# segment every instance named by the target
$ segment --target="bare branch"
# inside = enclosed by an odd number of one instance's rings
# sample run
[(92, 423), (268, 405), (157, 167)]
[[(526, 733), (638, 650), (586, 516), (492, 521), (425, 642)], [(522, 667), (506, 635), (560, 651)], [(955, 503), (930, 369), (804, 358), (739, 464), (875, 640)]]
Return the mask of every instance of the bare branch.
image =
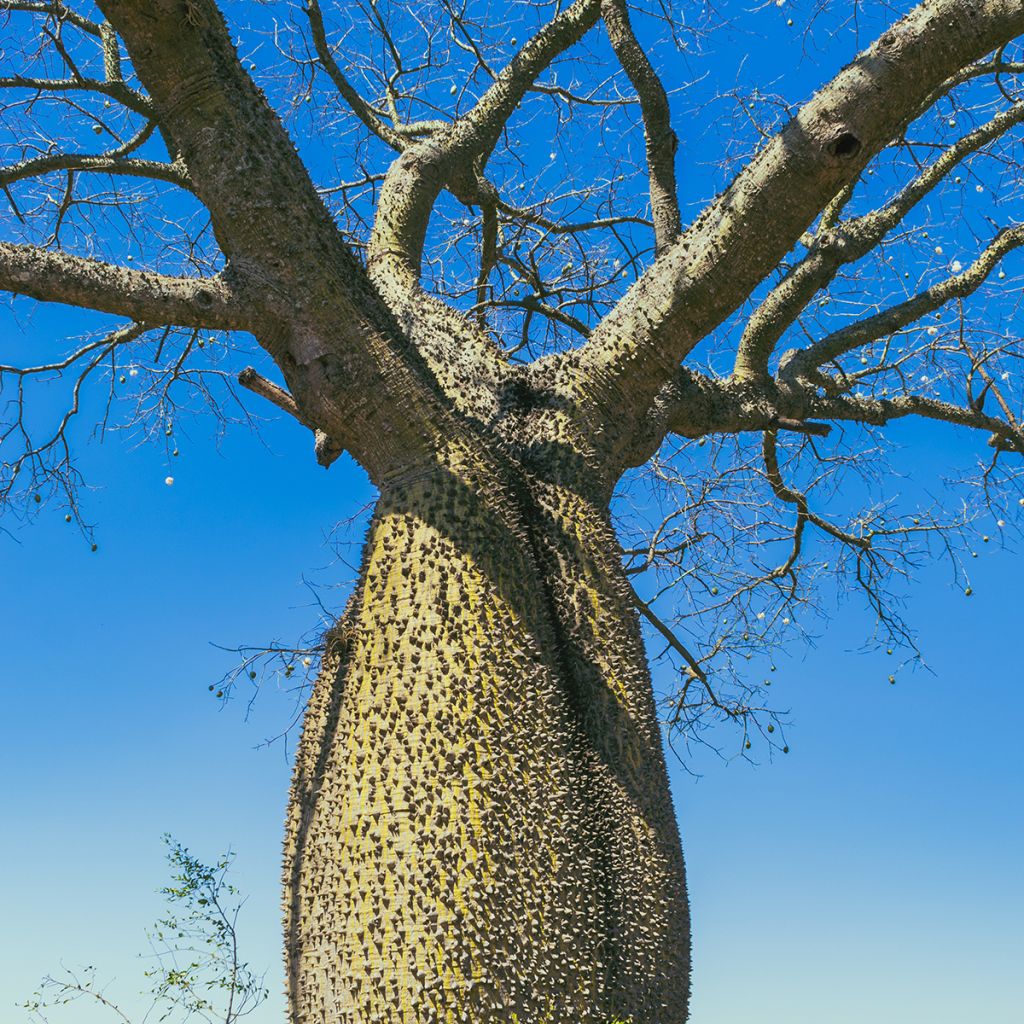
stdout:
[(472, 202), (479, 192), (482, 169), (505, 125), (528, 90), (549, 64), (597, 22), (601, 0), (576, 0), (531, 38), (502, 70), (474, 107), (447, 129), (406, 150), (390, 170), (381, 195), (381, 208), (388, 211), (387, 217), (376, 217), (369, 253), (369, 265), (375, 281), (383, 288), (387, 278), (396, 280), (395, 301), (399, 301), (402, 292), (409, 296), (418, 285), (423, 241), (431, 211), (442, 189), (448, 186), (463, 202)]
[(270, 402), (314, 432), (314, 450), (318, 463), (327, 469), (344, 452), (343, 447), (331, 439), (327, 433), (319, 428), (306, 417), (293, 398), (287, 391), (261, 375), (251, 365), (238, 373), (237, 380), (240, 385)]
[[(624, 457), (626, 466), (642, 465), (655, 452), (667, 432), (695, 439), (715, 435), (782, 431), (813, 436), (828, 436), (832, 428), (827, 421), (851, 421), (880, 426), (893, 420), (914, 415), (989, 431), (1001, 446), (1020, 447), (1021, 430), (1011, 413), (1004, 420), (984, 413), (977, 401), (974, 408), (962, 408), (951, 403), (911, 394), (884, 399), (844, 394), (851, 382), (819, 373), (814, 384), (805, 384), (792, 375), (783, 382), (755, 383), (738, 377), (719, 379), (681, 368), (670, 386), (664, 388), (642, 429), (636, 433)], [(816, 384), (824, 387), (825, 395), (816, 393)]]
[(600, 13), (600, 0), (577, 0), (562, 11), (529, 40), (498, 75), (492, 84), (468, 114), (458, 120), (448, 141), (450, 158), (481, 157), (485, 161), (503, 129), (526, 93), (555, 58), (577, 42), (596, 23)]
[(1024, 454), (1024, 431), (1019, 424), (1005, 421), (985, 413), (981, 409), (960, 407), (948, 402), (917, 395), (904, 395), (889, 399), (880, 399), (867, 396), (838, 394), (815, 398), (811, 403), (816, 415), (836, 421), (850, 421), (880, 426), (905, 417), (913, 416), (992, 432), (988, 441), (989, 447), (1014, 451)]
[(1024, 227), (1016, 227), (999, 233), (972, 266), (960, 273), (946, 279), (907, 301), (837, 331), (807, 348), (794, 353), (781, 372), (787, 379), (796, 379), (811, 372), (815, 368), (836, 359), (844, 354), (878, 339), (892, 334), (956, 298), (962, 298), (976, 291), (1003, 257), (1010, 251), (1024, 244)]
[(779, 463), (777, 445), (777, 432), (771, 429), (764, 432), (762, 446), (762, 452), (766, 469), (766, 475), (773, 492), (779, 500), (796, 507), (799, 518), (793, 553), (781, 569), (779, 574), (787, 573), (794, 563), (798, 554), (803, 523), (810, 523), (836, 539), (860, 548), (870, 548), (870, 540), (863, 537), (857, 537), (839, 529), (812, 511), (805, 494), (790, 487), (784, 482)]
[(696, 678), (700, 679), (702, 683), (707, 684), (707, 676), (696, 659), (666, 624), (660, 619), (647, 602), (643, 601), (634, 591), (634, 604), (637, 609), (651, 624), (666, 641), (684, 660)]
[(111, 334), (86, 343), (62, 359), (42, 364), (27, 366), (20, 366), (0, 364), (0, 375), (5, 374), (23, 377), (60, 372), (97, 350), (109, 351), (116, 347), (137, 340), (150, 328), (144, 324), (132, 324)]
[(239, 372), (237, 379), (240, 385), (267, 400), (289, 415), (306, 425), (304, 418), (293, 397), (284, 389), (265, 378), (250, 366)]
[(39, 93), (58, 94), (69, 92), (93, 92), (110, 97), (129, 109), (145, 117), (152, 117), (154, 113), (153, 103), (141, 93), (127, 86), (119, 79), (105, 81), (76, 77), (65, 79), (45, 79), (22, 76), (0, 78), (0, 89), (28, 89)]
[(384, 123), (348, 80), (335, 58), (328, 42), (321, 9), (317, 0), (306, 0), (304, 10), (309, 21), (315, 50), (321, 64), (340, 94), (356, 115), (371, 132), (392, 148), (399, 152), (405, 148), (406, 142), (403, 136)]
[(59, 302), (127, 317), (140, 322), (221, 329), (246, 329), (250, 324), (249, 311), (222, 277), (198, 279), (172, 277), (133, 270), (98, 261), (30, 246), (0, 242), (0, 289), (48, 302)]
[(634, 224), (654, 228), (654, 222), (646, 218), (627, 215), (599, 218), (586, 221), (565, 223), (552, 220), (532, 208), (516, 207), (499, 199), (496, 202), (497, 207), (511, 219), (525, 223), (537, 225), (552, 235), (574, 234), (603, 229), (628, 224)]
[(625, 0), (602, 0), (602, 16), (614, 52), (634, 87), (640, 100), (650, 181), (650, 198), (655, 229), (656, 251), (660, 253), (677, 238), (681, 230), (681, 220), (676, 192), (675, 159), (678, 141), (671, 127), (669, 103), (663, 84), (633, 33)]
[(22, 180), (33, 178), (58, 171), (68, 171), (102, 173), (118, 176), (136, 177), (173, 184), (191, 190), (191, 182), (183, 166), (163, 161), (120, 157), (108, 154), (93, 155), (70, 153), (58, 153), (26, 160), (5, 168), (0, 168), (0, 186), (5, 187)]
[(498, 219), (496, 205), (488, 204), (483, 207), (483, 232), (480, 265), (476, 283), (476, 306), (482, 325), (486, 326), (485, 305), (488, 298), (488, 279), (497, 262), (498, 252)]
[(1024, 120), (1024, 103), (1019, 103), (998, 115), (951, 146), (888, 204), (876, 211), (837, 225), (829, 223), (831, 219), (827, 210), (809, 253), (773, 290), (751, 318), (740, 342), (734, 371), (740, 375), (757, 377), (767, 374), (769, 357), (777, 341), (814, 296), (833, 279), (841, 267), (864, 257), (961, 161)]
[(792, 247), (823, 208), (893, 136), (903, 122), (939, 84), (998, 45), (1024, 31), (1024, 8), (1014, 0), (927, 0), (898, 23), (816, 95), (675, 244), (661, 255), (606, 319), (578, 355), (571, 355), (581, 382), (576, 390), (594, 407), (594, 417), (607, 431), (611, 445), (633, 432), (633, 422), (622, 414), (623, 404), (643, 416), (685, 355), (738, 305)]
[(47, 14), (59, 21), (67, 21), (83, 31), (98, 38), (102, 36), (103, 31), (101, 25), (85, 17), (59, 0), (1, 0), (0, 9), (14, 11)]

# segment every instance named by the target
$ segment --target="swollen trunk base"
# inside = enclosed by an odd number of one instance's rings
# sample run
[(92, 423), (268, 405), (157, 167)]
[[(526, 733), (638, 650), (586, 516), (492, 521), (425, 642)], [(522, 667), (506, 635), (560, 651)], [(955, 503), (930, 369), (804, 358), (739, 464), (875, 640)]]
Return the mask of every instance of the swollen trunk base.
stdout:
[(604, 1024), (617, 1017), (643, 1024), (684, 1024), (688, 991), (689, 936), (683, 868), (641, 640), (617, 575), (617, 550), (604, 518), (573, 497), (539, 490), (527, 498), (499, 485), (494, 473), (456, 467), (384, 492), (370, 528), (359, 586), (331, 642), (309, 706), (297, 757), (285, 849), (286, 956), (292, 1024), (548, 1024)]

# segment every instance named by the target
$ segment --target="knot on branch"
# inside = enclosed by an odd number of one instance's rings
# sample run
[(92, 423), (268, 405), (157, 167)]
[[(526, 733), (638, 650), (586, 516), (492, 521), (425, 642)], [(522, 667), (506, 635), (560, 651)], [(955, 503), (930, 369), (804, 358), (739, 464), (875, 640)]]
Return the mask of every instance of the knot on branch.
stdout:
[(322, 430), (318, 429), (315, 431), (314, 450), (317, 462), (326, 469), (343, 453), (344, 448)]

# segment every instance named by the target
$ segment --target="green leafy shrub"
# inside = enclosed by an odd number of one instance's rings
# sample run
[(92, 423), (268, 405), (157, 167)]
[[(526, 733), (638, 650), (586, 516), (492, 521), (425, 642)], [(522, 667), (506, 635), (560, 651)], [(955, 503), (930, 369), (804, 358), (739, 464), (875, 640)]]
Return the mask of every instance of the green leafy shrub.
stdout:
[[(172, 883), (161, 889), (169, 911), (147, 933), (155, 965), (144, 971), (153, 1003), (143, 1019), (183, 1022), (197, 1016), (210, 1024), (233, 1024), (260, 1005), (268, 997), (263, 976), (255, 974), (239, 955), (236, 922), (244, 900), (226, 878), (234, 856), (229, 851), (210, 866), (195, 858), (181, 843), (164, 835)], [(34, 996), (21, 1005), (38, 1021), (46, 1022), (48, 1010), (85, 999), (103, 1006), (123, 1024), (132, 1024), (130, 1017), (106, 993), (108, 986), (98, 984), (96, 967), (88, 965), (78, 970), (64, 969), (59, 976), (45, 976)]]

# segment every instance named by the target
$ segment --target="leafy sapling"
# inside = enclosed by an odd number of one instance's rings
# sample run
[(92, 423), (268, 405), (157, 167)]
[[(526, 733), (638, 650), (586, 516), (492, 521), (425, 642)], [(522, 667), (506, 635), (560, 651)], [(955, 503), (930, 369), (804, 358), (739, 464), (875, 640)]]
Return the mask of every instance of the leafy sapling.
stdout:
[[(234, 855), (228, 851), (209, 866), (191, 854), (179, 841), (164, 835), (172, 882), (160, 890), (167, 904), (167, 913), (146, 933), (151, 952), (141, 955), (153, 965), (144, 971), (151, 1003), (139, 1020), (170, 1021), (177, 1024), (197, 1018), (210, 1024), (233, 1024), (256, 1009), (268, 997), (263, 974), (257, 974), (240, 958), (236, 925), (244, 900), (227, 878)], [(60, 975), (44, 977), (37, 991), (22, 1006), (35, 1021), (48, 1022), (50, 1010), (83, 1000), (102, 1006), (121, 1024), (136, 1024), (132, 1016), (107, 994), (109, 986), (99, 982), (95, 965), (74, 969), (62, 968)]]

